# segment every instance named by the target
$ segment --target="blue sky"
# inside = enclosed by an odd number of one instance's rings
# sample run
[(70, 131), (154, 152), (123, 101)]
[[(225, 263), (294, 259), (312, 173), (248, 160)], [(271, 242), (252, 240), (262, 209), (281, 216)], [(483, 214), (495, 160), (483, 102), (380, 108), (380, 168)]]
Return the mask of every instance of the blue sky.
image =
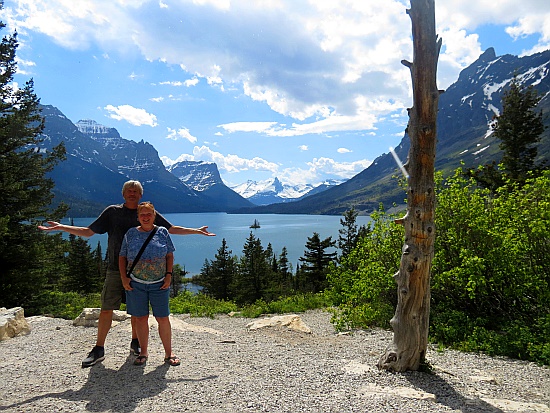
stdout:
[[(349, 179), (401, 141), (408, 118), (406, 112), (412, 100), (410, 72), (399, 62), (412, 59), (411, 21), (405, 10), (411, 3), (399, 0), (44, 0), (5, 0), (0, 18), (7, 26), (2, 35), (17, 31), (20, 44), (17, 55), (19, 72), (15, 81), (21, 84), (33, 77), (40, 102), (58, 107), (70, 120), (91, 119), (118, 130), (123, 138), (152, 143), (166, 164), (185, 159), (216, 162), (224, 181), (231, 186), (250, 180), (261, 181), (275, 176), (285, 183), (318, 183), (328, 179)], [(443, 90), (455, 81), (460, 71), (474, 61), (487, 47), (494, 47), (498, 56), (509, 53), (523, 56), (550, 48), (550, 3), (546, 0), (502, 0), (497, 3), (477, 0), (436, 1), (437, 34), (444, 40), (438, 67), (438, 87)]]

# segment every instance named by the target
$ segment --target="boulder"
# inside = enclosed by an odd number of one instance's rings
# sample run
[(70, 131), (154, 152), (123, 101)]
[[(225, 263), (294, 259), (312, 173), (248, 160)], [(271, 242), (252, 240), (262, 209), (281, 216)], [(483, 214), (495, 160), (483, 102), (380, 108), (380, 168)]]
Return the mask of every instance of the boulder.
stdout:
[(254, 330), (265, 327), (276, 326), (286, 326), (290, 329), (302, 332), (308, 333), (308, 334), (312, 333), (311, 329), (302, 321), (301, 317), (295, 314), (288, 315), (276, 316), (270, 318), (266, 318), (249, 323), (247, 326), (250, 330)]
[(20, 335), (22, 335), (30, 333), (30, 327), (27, 322), (24, 315), (24, 309), (21, 307), (16, 307), (9, 309), (2, 307), (0, 310), (0, 341)]
[[(101, 310), (100, 308), (84, 308), (80, 315), (73, 321), (73, 326), (97, 327), (99, 317)], [(112, 320), (116, 322), (124, 321), (131, 317), (124, 311), (114, 310), (113, 313)]]

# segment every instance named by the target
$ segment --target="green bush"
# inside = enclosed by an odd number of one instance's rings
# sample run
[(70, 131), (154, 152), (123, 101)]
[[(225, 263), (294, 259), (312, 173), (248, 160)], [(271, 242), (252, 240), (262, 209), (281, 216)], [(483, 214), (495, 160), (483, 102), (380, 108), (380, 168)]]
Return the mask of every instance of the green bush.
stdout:
[(304, 312), (308, 310), (320, 308), (330, 307), (332, 304), (330, 300), (325, 294), (321, 293), (314, 294), (312, 293), (302, 293), (269, 302), (262, 300), (258, 300), (254, 303), (246, 306), (241, 309), (239, 316), (254, 318), (266, 314), (278, 314)]
[(372, 214), (366, 235), (360, 239), (357, 246), (347, 256), (342, 258), (339, 266), (332, 266), (327, 277), (330, 287), (326, 292), (337, 308), (334, 311), (332, 321), (338, 330), (350, 329), (371, 326), (377, 326), (388, 327), (397, 301), (396, 292), (396, 285), (392, 277), (399, 267), (399, 263), (403, 239), (403, 228), (393, 222), (396, 216), (388, 214), (383, 211), (379, 211)]
[(98, 293), (83, 295), (73, 292), (45, 291), (34, 298), (30, 305), (25, 308), (25, 314), (29, 316), (36, 315), (50, 315), (56, 317), (67, 319), (74, 319), (79, 316), (84, 308), (96, 308), (100, 307), (100, 294)]
[[(464, 177), (460, 169), (454, 175), (445, 180), (437, 173), (437, 197), (435, 255), (432, 263), (431, 288), (430, 341), (467, 351), (478, 351), (549, 364), (550, 359), (550, 284), (550, 171), (546, 171), (542, 176), (529, 178), (523, 186), (508, 182), (494, 194), (478, 187), (474, 181)], [(371, 231), (338, 267), (333, 267), (328, 277), (330, 287), (328, 293), (337, 307), (332, 321), (338, 329), (377, 326), (387, 327), (396, 306), (397, 294), (392, 275), (398, 271), (403, 243), (403, 231), (382, 211), (373, 214)]]
[(188, 291), (181, 292), (177, 297), (170, 299), (170, 311), (175, 314), (188, 314), (199, 317), (199, 316), (212, 317), (217, 314), (222, 314), (237, 311), (237, 307), (235, 303), (229, 301), (219, 300), (215, 299), (203, 294), (194, 294)]

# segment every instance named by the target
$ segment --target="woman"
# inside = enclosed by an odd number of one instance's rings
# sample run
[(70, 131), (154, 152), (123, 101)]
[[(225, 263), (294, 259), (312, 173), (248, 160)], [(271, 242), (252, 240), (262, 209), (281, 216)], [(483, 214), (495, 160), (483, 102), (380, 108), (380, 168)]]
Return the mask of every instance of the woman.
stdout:
[[(135, 365), (144, 365), (148, 359), (149, 313), (149, 304), (158, 323), (159, 334), (165, 351), (165, 362), (175, 367), (180, 364), (179, 358), (172, 353), (169, 301), (170, 288), (175, 249), (167, 229), (161, 226), (155, 227), (154, 222), (156, 214), (153, 204), (149, 202), (143, 202), (138, 205), (137, 212), (140, 226), (132, 228), (125, 234), (122, 244), (119, 257), (119, 270), (123, 285), (126, 291), (127, 301), (127, 311), (135, 320), (136, 333), (141, 347), (140, 353), (134, 362)], [(152, 232), (156, 227), (156, 232), (150, 240), (138, 261), (135, 261), (139, 251)], [(126, 274), (129, 268), (133, 267), (130, 274)]]

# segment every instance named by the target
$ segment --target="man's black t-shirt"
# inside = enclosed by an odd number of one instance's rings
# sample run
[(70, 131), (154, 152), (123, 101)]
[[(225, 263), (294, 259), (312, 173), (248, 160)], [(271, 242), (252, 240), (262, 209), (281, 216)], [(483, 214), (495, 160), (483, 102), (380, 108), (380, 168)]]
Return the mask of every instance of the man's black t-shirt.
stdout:
[[(137, 216), (137, 209), (130, 209), (122, 204), (109, 206), (101, 213), (99, 217), (88, 226), (94, 233), (101, 234), (108, 233), (107, 259), (108, 263), (108, 269), (118, 271), (118, 260), (123, 238), (126, 233), (130, 228), (140, 226)], [(162, 215), (157, 212), (156, 215), (155, 224), (170, 229), (172, 226)]]

